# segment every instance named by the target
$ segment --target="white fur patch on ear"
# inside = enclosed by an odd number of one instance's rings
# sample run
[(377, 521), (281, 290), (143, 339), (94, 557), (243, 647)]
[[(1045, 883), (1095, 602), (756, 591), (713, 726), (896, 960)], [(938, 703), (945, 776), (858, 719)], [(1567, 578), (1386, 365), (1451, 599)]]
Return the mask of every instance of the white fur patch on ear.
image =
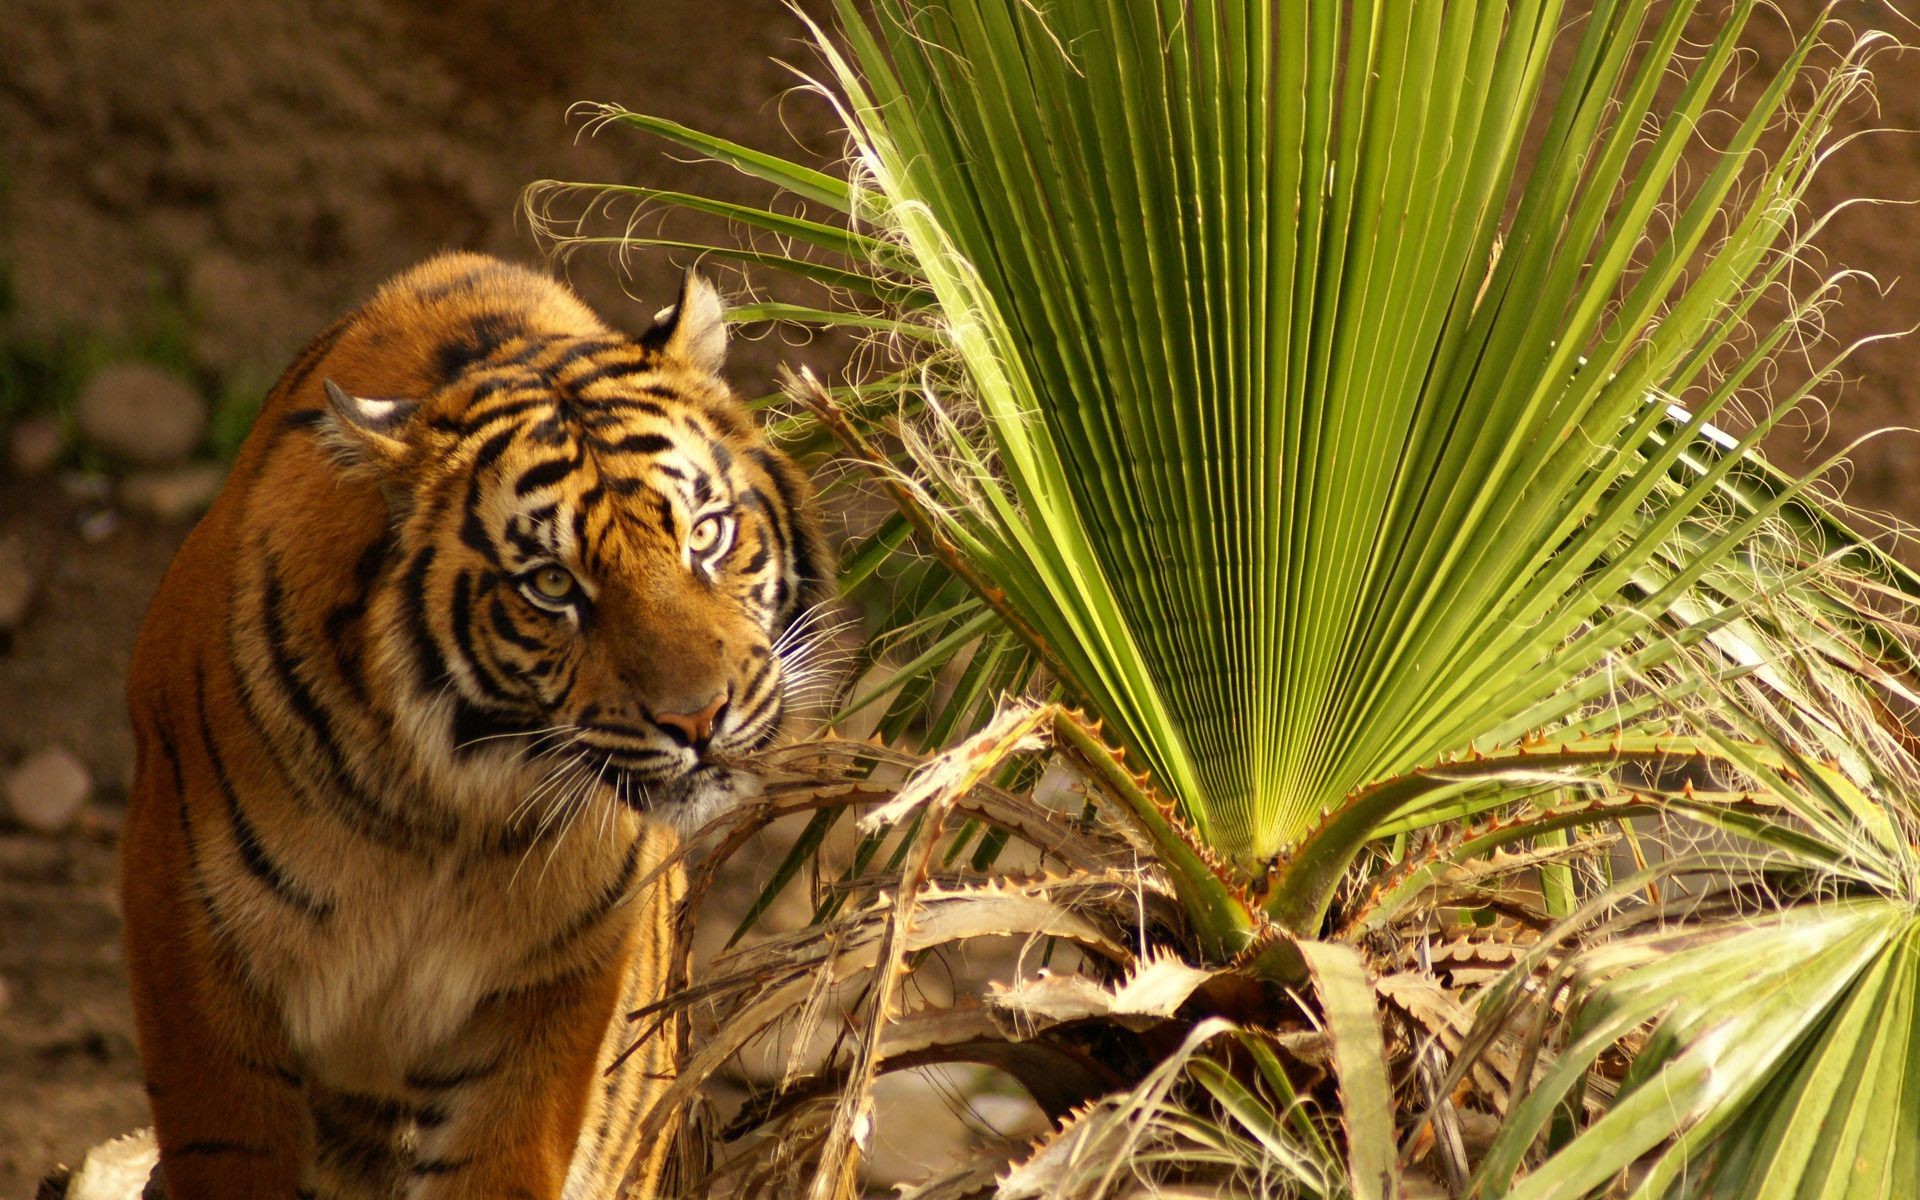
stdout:
[(724, 303), (716, 289), (696, 272), (689, 270), (685, 275), (679, 301), (658, 318), (662, 325), (655, 332), (664, 353), (707, 373), (718, 373), (725, 361), (727, 338)]
[(328, 378), (322, 383), (335, 417), (344, 424), (369, 433), (388, 434), (402, 426), (419, 405), (415, 400), (399, 398), (371, 398), (352, 395)]
[(367, 398), (351, 394), (328, 378), (322, 381), (328, 404), (327, 418), (322, 424), (322, 435), (340, 464), (349, 469), (369, 469), (384, 480), (409, 457), (411, 448), (405, 437), (405, 425), (419, 407), (419, 401), (408, 398)]

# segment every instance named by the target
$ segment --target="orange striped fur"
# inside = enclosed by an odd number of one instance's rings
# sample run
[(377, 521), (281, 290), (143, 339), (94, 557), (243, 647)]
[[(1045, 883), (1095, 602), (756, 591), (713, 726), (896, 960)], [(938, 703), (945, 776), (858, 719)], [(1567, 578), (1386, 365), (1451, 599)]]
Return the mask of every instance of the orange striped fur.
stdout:
[(139, 1039), (167, 1181), (174, 1200), (391, 1197), (550, 1200), (610, 1196), (639, 1153), (630, 1133), (673, 1066), (667, 1029), (609, 1075), (603, 1068), (634, 1036), (623, 1014), (660, 998), (681, 876), (672, 870), (640, 888), (688, 829), (732, 803), (740, 783), (719, 760), (763, 745), (777, 733), (790, 651), (828, 580), (804, 480), (758, 433), (717, 374), (726, 338), (718, 297), (691, 275), (671, 316), (638, 341), (612, 332), (563, 287), (537, 272), (459, 253), (405, 272), (306, 349), (271, 394), (222, 494), (174, 560), (141, 628), (128, 687), (139, 761), (123, 851), (122, 888)]

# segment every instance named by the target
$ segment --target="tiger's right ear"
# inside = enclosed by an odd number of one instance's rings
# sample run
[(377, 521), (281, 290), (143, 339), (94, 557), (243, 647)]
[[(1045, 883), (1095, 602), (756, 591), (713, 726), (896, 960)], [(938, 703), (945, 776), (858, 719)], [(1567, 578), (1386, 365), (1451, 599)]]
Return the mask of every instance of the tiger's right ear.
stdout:
[(330, 410), (327, 423), (336, 445), (351, 462), (368, 466), (390, 468), (399, 466), (409, 453), (410, 445), (399, 435), (419, 406), (418, 400), (398, 398), (368, 398), (350, 394), (329, 378), (322, 382)]

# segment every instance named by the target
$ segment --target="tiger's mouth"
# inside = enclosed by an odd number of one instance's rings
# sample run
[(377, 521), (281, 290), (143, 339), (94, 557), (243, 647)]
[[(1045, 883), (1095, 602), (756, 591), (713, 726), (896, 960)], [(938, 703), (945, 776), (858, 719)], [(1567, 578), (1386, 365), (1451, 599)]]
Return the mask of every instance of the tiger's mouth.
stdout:
[(708, 758), (675, 775), (646, 777), (625, 771), (610, 779), (616, 799), (635, 811), (672, 825), (686, 835), (759, 792), (759, 781), (729, 762), (716, 758)]

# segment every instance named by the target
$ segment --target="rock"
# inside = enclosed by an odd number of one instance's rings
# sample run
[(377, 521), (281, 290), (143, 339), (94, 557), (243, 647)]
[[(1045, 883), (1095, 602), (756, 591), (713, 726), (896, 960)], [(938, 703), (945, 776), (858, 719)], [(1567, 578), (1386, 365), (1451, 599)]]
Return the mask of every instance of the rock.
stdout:
[(24, 546), (18, 536), (2, 536), (0, 540), (0, 647), (4, 647), (11, 639), (13, 632), (23, 622), (37, 590), (38, 580), (28, 561)]
[(126, 476), (119, 485), (119, 501), (126, 509), (167, 521), (178, 521), (197, 516), (210, 506), (225, 480), (225, 468), (215, 463), (190, 463), (175, 468), (138, 471)]
[(50, 470), (58, 460), (62, 449), (62, 435), (58, 420), (50, 415), (38, 414), (22, 418), (14, 424), (9, 434), (8, 457), (12, 471), (23, 477), (37, 476)]
[(127, 362), (109, 366), (95, 373), (81, 390), (76, 411), (79, 429), (88, 442), (114, 456), (130, 462), (151, 465), (169, 464), (186, 458), (202, 442), (207, 420), (207, 405), (195, 387), (174, 373), (149, 363)]
[(30, 756), (8, 774), (5, 786), (6, 798), (11, 815), (23, 826), (41, 834), (56, 834), (68, 829), (85, 807), (92, 793), (92, 782), (86, 768), (69, 752), (54, 746)]
[(97, 544), (112, 536), (120, 528), (120, 515), (111, 509), (100, 509), (82, 516), (78, 523), (78, 531), (83, 541), (89, 544)]

